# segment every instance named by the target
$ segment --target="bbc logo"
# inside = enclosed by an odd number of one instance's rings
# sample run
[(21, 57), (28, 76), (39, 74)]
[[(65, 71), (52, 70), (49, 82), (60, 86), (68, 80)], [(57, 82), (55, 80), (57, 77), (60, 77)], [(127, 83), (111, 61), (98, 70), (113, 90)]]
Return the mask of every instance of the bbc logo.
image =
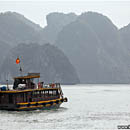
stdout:
[(120, 129), (130, 129), (130, 125), (118, 125), (117, 128)]

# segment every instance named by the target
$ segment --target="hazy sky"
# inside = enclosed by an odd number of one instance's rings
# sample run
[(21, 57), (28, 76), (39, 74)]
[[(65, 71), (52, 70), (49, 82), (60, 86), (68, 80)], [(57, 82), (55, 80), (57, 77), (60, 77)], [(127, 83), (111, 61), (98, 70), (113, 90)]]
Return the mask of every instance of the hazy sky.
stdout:
[(101, 0), (59, 0), (27, 0), (29, 1), (21, 0), (22, 1), (14, 0), (3, 0), (5, 1), (0, 0), (0, 12), (10, 11), (14, 11), (22, 14), (34, 22), (41, 25), (41, 26), (45, 26), (46, 24), (46, 15), (50, 13), (51, 12), (62, 12), (66, 13), (73, 12), (79, 15), (80, 14), (83, 12), (92, 11), (98, 12), (103, 14), (109, 17), (116, 26), (120, 28), (130, 23), (130, 0), (126, 1), (122, 0), (123, 1), (113, 0), (115, 1)]

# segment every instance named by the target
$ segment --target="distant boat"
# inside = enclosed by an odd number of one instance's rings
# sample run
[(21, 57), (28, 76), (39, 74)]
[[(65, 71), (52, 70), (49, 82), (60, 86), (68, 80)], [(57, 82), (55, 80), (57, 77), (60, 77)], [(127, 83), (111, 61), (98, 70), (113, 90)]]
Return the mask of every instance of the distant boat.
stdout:
[(42, 82), (34, 83), (34, 79), (36, 78), (39, 79), (40, 77), (40, 73), (29, 73), (25, 76), (14, 77), (14, 81), (13, 88), (11, 91), (8, 86), (9, 85), (1, 87), (0, 94), (0, 109), (3, 110), (15, 110), (19, 111), (21, 110), (23, 111), (28, 110), (45, 109), (58, 108), (63, 102), (67, 102), (67, 98), (65, 98), (63, 97), (63, 93), (61, 88), (60, 83), (51, 83), (47, 85), (46, 85)]

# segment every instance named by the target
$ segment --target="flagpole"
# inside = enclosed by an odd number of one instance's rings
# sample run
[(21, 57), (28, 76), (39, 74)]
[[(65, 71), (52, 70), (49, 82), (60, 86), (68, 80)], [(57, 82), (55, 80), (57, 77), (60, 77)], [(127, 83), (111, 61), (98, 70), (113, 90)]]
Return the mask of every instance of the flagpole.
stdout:
[(22, 75), (22, 69), (19, 57), (17, 57), (16, 62), (16, 64), (19, 64), (19, 69), (21, 77)]
[(22, 68), (20, 64), (19, 65), (20, 68), (19, 69), (21, 76), (23, 76), (22, 73)]

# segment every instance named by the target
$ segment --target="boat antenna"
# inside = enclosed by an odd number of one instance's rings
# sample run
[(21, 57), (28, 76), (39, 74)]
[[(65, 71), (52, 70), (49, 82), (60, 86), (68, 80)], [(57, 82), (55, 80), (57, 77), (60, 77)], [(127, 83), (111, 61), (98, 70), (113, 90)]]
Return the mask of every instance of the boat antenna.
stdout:
[(24, 72), (23, 70), (24, 70), (23, 60), (23, 56), (21, 56), (21, 71)]
[(8, 79), (10, 78), (8, 77), (9, 75), (9, 71), (7, 74), (6, 85), (7, 83), (7, 90), (9, 90), (8, 80), (9, 81)]

